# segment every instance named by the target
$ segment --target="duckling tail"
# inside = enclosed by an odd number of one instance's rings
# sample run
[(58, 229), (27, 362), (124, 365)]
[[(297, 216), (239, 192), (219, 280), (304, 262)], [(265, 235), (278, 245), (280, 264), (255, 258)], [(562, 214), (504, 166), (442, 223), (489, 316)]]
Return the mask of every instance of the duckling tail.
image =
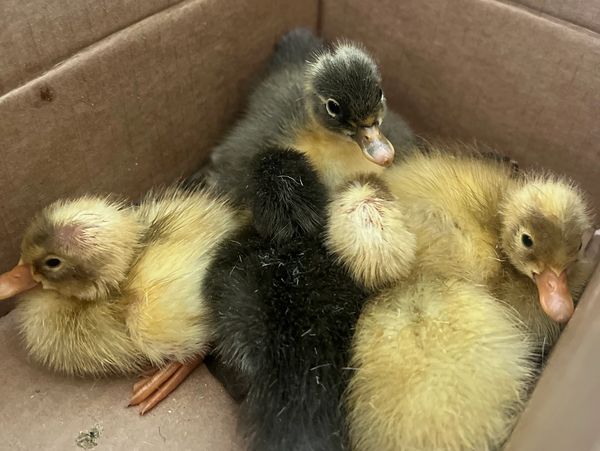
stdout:
[[(341, 390), (335, 389), (336, 393), (330, 393), (331, 386), (326, 385), (334, 382), (333, 371), (325, 370), (331, 374), (320, 380), (318, 370), (305, 375), (305, 379), (314, 378), (314, 382), (278, 378), (268, 379), (275, 384), (271, 387), (264, 383), (249, 392), (248, 397), (242, 405), (242, 416), (249, 424), (247, 425), (252, 432), (249, 438), (250, 450), (263, 451), (341, 451), (346, 449), (345, 433), (342, 429), (344, 415), (339, 405), (333, 402), (341, 397)], [(287, 400), (287, 404), (283, 402), (281, 396)], [(290, 382), (294, 385), (283, 385)]]
[(304, 28), (296, 28), (283, 36), (276, 45), (275, 51), (270, 64), (271, 69), (274, 70), (289, 64), (303, 64), (308, 60), (316, 53), (323, 48), (324, 44), (322, 40), (313, 34), (313, 32)]

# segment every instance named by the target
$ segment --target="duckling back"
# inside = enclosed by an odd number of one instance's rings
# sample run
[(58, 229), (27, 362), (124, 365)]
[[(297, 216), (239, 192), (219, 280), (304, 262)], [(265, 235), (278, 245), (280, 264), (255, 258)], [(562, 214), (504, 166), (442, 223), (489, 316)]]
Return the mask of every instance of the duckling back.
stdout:
[(270, 151), (257, 160), (253, 189), (257, 196), (253, 202), (254, 224), (223, 247), (207, 281), (207, 288), (216, 319), (216, 339), (218, 355), (242, 374), (247, 391), (241, 412), (242, 421), (249, 436), (249, 449), (258, 451), (301, 450), (344, 450), (344, 416), (340, 409), (341, 395), (348, 377), (348, 352), (354, 325), (366, 296), (363, 290), (356, 286), (325, 248), (322, 239), (326, 195), (324, 187), (303, 156), (293, 151)]
[(471, 157), (456, 157), (449, 153), (434, 152), (426, 153), (414, 150), (401, 164), (390, 168), (380, 176), (360, 177), (339, 189), (330, 205), (329, 240), (328, 244), (360, 282), (372, 287), (382, 287), (419, 273), (434, 274), (444, 277), (463, 278), (485, 284), (501, 271), (502, 264), (497, 248), (500, 224), (498, 210), (508, 187), (513, 184), (510, 167), (497, 161)]
[(144, 239), (144, 249), (131, 270), (124, 290), (130, 305), (127, 316), (127, 328), (136, 346), (153, 364), (160, 364), (167, 360), (183, 361), (207, 349), (212, 337), (211, 321), (202, 285), (209, 266), (222, 242), (241, 226), (244, 219), (243, 213), (231, 207), (228, 202), (205, 191), (187, 190), (172, 188), (162, 192), (149, 194), (136, 210), (141, 220), (148, 227)]
[(498, 273), (501, 267), (500, 257), (497, 247), (500, 231), (499, 208), (508, 189), (516, 183), (510, 166), (501, 162), (469, 155), (454, 155), (450, 152), (432, 151), (428, 154), (417, 152), (407, 158), (403, 164), (393, 167), (382, 176), (398, 200), (407, 218), (407, 227), (417, 235), (417, 259), (420, 271), (441, 273), (446, 276), (459, 277), (464, 276), (470, 279), (485, 282)]
[(350, 434), (353, 448), (358, 451), (434, 450), (481, 450), (496, 449), (507, 436), (523, 403), (532, 373), (532, 365), (528, 359), (530, 350), (526, 336), (518, 326), (518, 321), (484, 289), (474, 284), (458, 280), (446, 280), (424, 276), (411, 283), (388, 290), (369, 302), (358, 323), (353, 348), (352, 366), (355, 370), (347, 395)]

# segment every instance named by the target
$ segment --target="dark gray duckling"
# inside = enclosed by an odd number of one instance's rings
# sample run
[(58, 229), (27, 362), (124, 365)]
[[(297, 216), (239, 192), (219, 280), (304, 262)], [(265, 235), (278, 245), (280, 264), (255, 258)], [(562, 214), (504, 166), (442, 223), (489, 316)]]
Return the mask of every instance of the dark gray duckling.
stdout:
[(308, 30), (297, 29), (284, 36), (278, 43), (265, 77), (250, 97), (245, 116), (236, 124), (220, 145), (215, 148), (207, 166), (193, 177), (196, 182), (201, 180), (230, 194), (236, 200), (243, 200), (248, 183), (251, 161), (260, 150), (267, 148), (293, 148), (306, 155), (327, 187), (331, 188), (355, 174), (367, 172), (380, 172), (395, 161), (398, 154), (413, 143), (414, 137), (408, 126), (399, 116), (386, 114), (386, 102), (381, 85), (381, 78), (377, 65), (369, 54), (358, 45), (344, 41), (328, 46)]

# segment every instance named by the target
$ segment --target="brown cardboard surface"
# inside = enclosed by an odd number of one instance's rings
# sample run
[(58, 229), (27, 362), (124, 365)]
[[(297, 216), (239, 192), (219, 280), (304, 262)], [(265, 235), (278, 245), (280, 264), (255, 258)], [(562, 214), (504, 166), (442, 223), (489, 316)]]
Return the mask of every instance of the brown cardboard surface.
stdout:
[[(529, 8), (534, 12), (550, 20), (556, 19), (569, 23), (588, 29), (597, 33), (600, 32), (600, 3), (596, 0), (516, 0), (516, 2)], [(508, 0), (507, 3), (512, 3)]]
[(57, 198), (91, 192), (117, 192), (136, 197), (153, 186), (168, 183), (193, 172), (242, 108), (253, 78), (259, 73), (280, 35), (297, 25), (316, 26), (317, 2), (282, 1), (275, 5), (268, 0), (248, 2), (241, 0), (189, 0), (152, 16), (105, 39), (30, 82), (0, 97), (0, 177), (3, 182), (3, 200), (0, 204), (0, 270), (4, 271), (17, 261), (18, 248), (23, 230), (35, 211)]
[(27, 361), (23, 346), (17, 338), (13, 314), (0, 318), (0, 359), (2, 366), (0, 373), (0, 391), (2, 398), (0, 405), (0, 448), (14, 450), (78, 450), (76, 440), (81, 432), (96, 427), (101, 430), (97, 450), (164, 450), (235, 451), (243, 449), (237, 423), (237, 406), (203, 365), (194, 372), (173, 394), (147, 415), (140, 417), (134, 408), (126, 408), (134, 379), (113, 378), (94, 381), (64, 377), (50, 373)]
[[(600, 341), (600, 266), (598, 266), (583, 295), (572, 318), (563, 332), (535, 389), (530, 400), (505, 449), (507, 451), (563, 451), (567, 450), (592, 451), (600, 449), (600, 431), (598, 427), (598, 411), (600, 404), (600, 360), (598, 356), (598, 345)], [(600, 250), (600, 232), (596, 232), (596, 247)]]
[(90, 0), (69, 1), (59, 0), (1, 0), (0, 5), (0, 95), (41, 74), (56, 64), (87, 46), (141, 19), (145, 18), (181, 1), (182, 0), (111, 0), (110, 2)]
[(592, 33), (545, 19), (522, 8), (490, 0), (416, 0), (367, 2), (354, 0), (325, 1), (323, 6), (322, 29), (326, 37), (344, 36), (364, 42), (380, 61), (387, 95), (392, 106), (404, 115), (422, 132), (471, 142), (475, 139), (508, 154), (525, 166), (543, 166), (575, 178), (590, 194), (596, 208), (600, 207), (600, 125), (598, 118), (600, 104), (600, 39)]

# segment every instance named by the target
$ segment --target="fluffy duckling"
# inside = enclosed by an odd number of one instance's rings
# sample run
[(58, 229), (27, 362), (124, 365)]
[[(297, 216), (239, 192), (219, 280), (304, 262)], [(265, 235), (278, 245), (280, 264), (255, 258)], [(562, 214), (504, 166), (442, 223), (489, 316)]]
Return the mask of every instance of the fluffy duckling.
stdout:
[(417, 449), (472, 450), (495, 449), (503, 443), (517, 418), (535, 372), (534, 358), (542, 346), (550, 347), (573, 310), (573, 299), (578, 297), (593, 265), (577, 259), (582, 238), (591, 221), (581, 193), (571, 184), (553, 176), (524, 174), (515, 177), (509, 165), (487, 159), (430, 152), (412, 156), (384, 176), (391, 189), (382, 181), (368, 178), (349, 184), (331, 203), (329, 242), (356, 280), (370, 287), (388, 287), (369, 302), (358, 323), (353, 344), (352, 366), (356, 371), (350, 383), (347, 398), (349, 428), (354, 449), (361, 451)]
[(259, 451), (303, 450), (328, 451), (345, 449), (344, 414), (339, 407), (349, 374), (347, 370), (349, 348), (356, 321), (367, 295), (325, 249), (322, 236), (327, 191), (304, 156), (294, 151), (274, 149), (256, 157), (251, 189), (255, 194), (252, 204), (254, 223), (223, 246), (206, 280), (205, 290), (214, 310), (216, 353), (225, 364), (241, 374), (245, 395), (241, 409), (241, 419), (249, 439), (249, 449)]
[(131, 405), (141, 404), (140, 413), (145, 413), (169, 393), (200, 363), (212, 337), (209, 317), (202, 287), (203, 278), (219, 244), (240, 226), (243, 217), (224, 201), (206, 192), (189, 191), (173, 188), (159, 193), (151, 193), (136, 207), (102, 197), (85, 197), (70, 201), (58, 201), (44, 209), (34, 219), (23, 237), (21, 260), (15, 270), (0, 277), (3, 298), (24, 291), (15, 310), (22, 335), (30, 355), (44, 366), (69, 375), (100, 376), (141, 372), (150, 365), (162, 369), (136, 384)]
[[(458, 156), (433, 152), (428, 156), (417, 154), (385, 176), (394, 194), (410, 219), (410, 229), (417, 232), (417, 240), (426, 243), (419, 256), (424, 271), (440, 271), (449, 275), (466, 274), (468, 279), (486, 284), (494, 295), (509, 302), (539, 341), (552, 345), (558, 336), (559, 324), (566, 323), (572, 314), (574, 306), (572, 298), (579, 296), (593, 268), (592, 262), (578, 258), (583, 236), (591, 227), (591, 216), (583, 195), (574, 184), (549, 173), (521, 173), (516, 176), (509, 165), (467, 155)], [(457, 255), (461, 258), (455, 270), (449, 260)], [(439, 257), (447, 255), (444, 266), (439, 264)]]
[[(249, 184), (249, 168), (256, 153), (266, 148), (294, 148), (306, 154), (326, 185), (330, 188), (336, 186), (350, 175), (361, 172), (379, 172), (394, 161), (395, 148), (399, 151), (413, 141), (413, 135), (407, 125), (396, 115), (386, 116), (386, 104), (381, 85), (381, 78), (376, 64), (363, 48), (348, 42), (342, 42), (329, 49), (308, 30), (298, 29), (283, 37), (278, 45), (265, 78), (251, 95), (245, 116), (234, 127), (227, 137), (213, 152), (208, 166), (194, 178), (198, 180), (206, 175), (206, 182), (231, 193), (235, 199), (242, 199)], [(391, 144), (382, 131), (383, 127), (394, 140)]]
[[(346, 234), (336, 233), (331, 236), (348, 238), (329, 243), (359, 279), (368, 280), (369, 286), (381, 286), (390, 274), (379, 274), (386, 270), (394, 272), (396, 281), (414, 269), (410, 255), (417, 263), (419, 272), (438, 274), (445, 277), (461, 277), (488, 286), (497, 297), (508, 299), (531, 330), (542, 340), (554, 337), (547, 345), (552, 345), (561, 324), (568, 320), (573, 310), (573, 297), (578, 297), (593, 267), (592, 262), (577, 259), (584, 234), (591, 226), (591, 218), (582, 194), (573, 184), (550, 174), (521, 173), (516, 175), (510, 165), (473, 155), (431, 150), (426, 153), (416, 152), (406, 158), (405, 162), (387, 171), (380, 181), (373, 177), (363, 183), (357, 181), (352, 189), (346, 190), (346, 201), (377, 203), (379, 210), (385, 205), (393, 206), (383, 218), (385, 222), (381, 231), (374, 233), (365, 229), (349, 228), (348, 214), (332, 215), (330, 227), (347, 227)], [(387, 268), (376, 268), (368, 252), (376, 259), (378, 252), (387, 254)], [(394, 246), (384, 246), (376, 242), (377, 238), (394, 242)], [(570, 295), (565, 291), (567, 274), (570, 282)], [(377, 196), (371, 198), (374, 186), (379, 190)], [(383, 231), (393, 231), (386, 236)]]
[(365, 309), (357, 325), (351, 365), (355, 370), (347, 392), (348, 421), (353, 449), (357, 451), (436, 450), (481, 450), (496, 449), (508, 435), (524, 403), (534, 370), (528, 338), (518, 324), (518, 319), (484, 288), (463, 280), (431, 277), (416, 277), (410, 283), (397, 285), (371, 300)]

